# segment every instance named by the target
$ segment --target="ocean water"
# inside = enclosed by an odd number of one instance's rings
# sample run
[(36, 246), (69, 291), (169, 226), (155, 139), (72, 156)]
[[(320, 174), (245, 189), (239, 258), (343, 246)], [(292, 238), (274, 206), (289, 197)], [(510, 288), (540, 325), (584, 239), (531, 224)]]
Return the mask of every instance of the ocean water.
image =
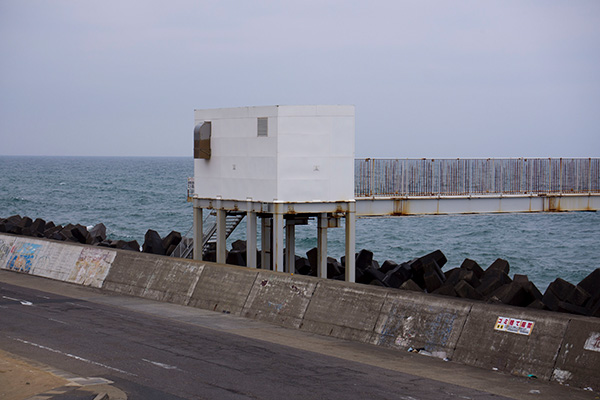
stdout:
[[(57, 224), (78, 223), (88, 226), (103, 222), (111, 239), (137, 240), (141, 245), (147, 229), (154, 229), (163, 237), (173, 230), (186, 234), (192, 226), (192, 206), (186, 200), (187, 177), (193, 175), (193, 159), (164, 157), (48, 157), (0, 156), (0, 218), (16, 214), (53, 221)], [(459, 266), (465, 258), (471, 258), (485, 268), (497, 258), (509, 260), (512, 273), (526, 274), (542, 291), (558, 276), (575, 284), (600, 265), (596, 256), (600, 246), (600, 212), (571, 212), (567, 213), (539, 213), (419, 216), (383, 218), (359, 218), (356, 225), (356, 249), (370, 249), (380, 264), (388, 259), (399, 263), (441, 249), (449, 260), (443, 270)], [(311, 220), (309, 225), (296, 227), (296, 254), (303, 255), (316, 244), (317, 229), (316, 222)], [(328, 230), (328, 255), (339, 259), (344, 253), (344, 228)], [(243, 222), (228, 241), (246, 238)]]

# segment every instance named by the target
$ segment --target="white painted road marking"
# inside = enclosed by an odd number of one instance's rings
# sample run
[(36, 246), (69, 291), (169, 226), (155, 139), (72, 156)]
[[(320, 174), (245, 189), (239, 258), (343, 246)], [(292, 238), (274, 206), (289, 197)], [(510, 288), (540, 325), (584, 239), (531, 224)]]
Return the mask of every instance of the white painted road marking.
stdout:
[(10, 337), (11, 339), (36, 347), (56, 353), (81, 361), (115, 371), (124, 374), (131, 376), (137, 376), (136, 374), (130, 373), (126, 371), (116, 368), (91, 360), (86, 359), (72, 354), (67, 353), (45, 346), (24, 340), (23, 339)]
[(174, 370), (181, 370), (177, 367), (162, 363), (149, 360), (145, 359), (141, 359), (144, 361), (152, 364), (159, 367), (170, 370), (176, 369)]
[(51, 318), (47, 318), (51, 321), (67, 325), (70, 325), (66, 322), (55, 319)]
[(89, 309), (93, 309), (94, 308), (81, 304), (79, 304), (71, 302), (67, 302), (66, 304), (69, 304), (77, 307)]
[(33, 304), (34, 303), (25, 300), (21, 300), (19, 299), (13, 298), (6, 296), (1, 296), (5, 299), (6, 299), (19, 302), (23, 305), (28, 306), (32, 306)]

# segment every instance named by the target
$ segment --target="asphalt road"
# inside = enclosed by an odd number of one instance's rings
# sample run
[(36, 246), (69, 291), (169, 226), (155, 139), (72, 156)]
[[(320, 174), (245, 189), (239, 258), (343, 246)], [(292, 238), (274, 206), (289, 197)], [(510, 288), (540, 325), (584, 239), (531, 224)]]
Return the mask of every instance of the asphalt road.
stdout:
[[(394, 350), (388, 350), (309, 335), (303, 339), (298, 332), (287, 334), (283, 328), (270, 328), (258, 322), (196, 309), (107, 294), (87, 288), (88, 297), (57, 294), (85, 289), (32, 277), (24, 277), (35, 283), (32, 288), (0, 281), (0, 349), (85, 377), (101, 377), (112, 381), (132, 399), (433, 399), (493, 399), (516, 398), (499, 396), (497, 390), (477, 390), (472, 387), (485, 387), (485, 379), (472, 374), (473, 384), (455, 384), (428, 378), (428, 373), (410, 374), (390, 367), (384, 362), (380, 367), (369, 354), (391, 357), (390, 366), (395, 358)], [(434, 360), (431, 369), (416, 358), (414, 371), (434, 370), (441, 361)], [(520, 382), (524, 398), (529, 398), (527, 383)], [(290, 346), (279, 343), (304, 340), (306, 344)], [(327, 354), (342, 351), (341, 357)], [(507, 386), (514, 378), (505, 377)], [(563, 389), (556, 386), (549, 386), (549, 390)], [(51, 285), (53, 290), (38, 290)], [(405, 355), (397, 352), (398, 359)]]

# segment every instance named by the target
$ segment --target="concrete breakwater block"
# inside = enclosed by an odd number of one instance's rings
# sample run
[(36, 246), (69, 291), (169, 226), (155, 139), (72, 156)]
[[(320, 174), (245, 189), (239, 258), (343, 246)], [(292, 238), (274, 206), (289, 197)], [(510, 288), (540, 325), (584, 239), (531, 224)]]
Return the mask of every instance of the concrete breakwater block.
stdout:
[(362, 286), (344, 282), (328, 280), (322, 280), (318, 283), (306, 312), (300, 329), (319, 334), (368, 343), (371, 339), (384, 302), (389, 290), (372, 286)]
[(501, 264), (507, 267), (503, 268), (500, 267), (496, 268), (492, 268), (495, 264), (497, 265), (498, 260), (496, 260), (484, 273), (480, 279), (481, 283), (476, 289), (484, 298), (488, 298), (492, 293), (503, 285), (511, 283), (512, 281), (507, 272), (508, 270), (508, 264), (509, 263), (505, 262)]
[(70, 231), (72, 237), (76, 239), (79, 243), (86, 244), (91, 244), (93, 243), (93, 239), (92, 237), (87, 230), (88, 229), (84, 226), (77, 224)]
[[(412, 269), (408, 263), (403, 263), (399, 265), (394, 266), (389, 264), (386, 266), (387, 260), (382, 267), (382, 271), (385, 275), (382, 281), (386, 286), (396, 288), (400, 288), (402, 284), (409, 280), (412, 275)], [(388, 268), (383, 269), (383, 267), (388, 267)]]
[(547, 309), (554, 311), (565, 312), (582, 315), (600, 317), (600, 268), (592, 272), (578, 284), (574, 285), (560, 278), (558, 278), (549, 285), (543, 296), (542, 301)]
[(493, 292), (491, 297), (498, 300), (501, 303), (509, 305), (518, 306), (524, 304), (529, 304), (535, 300), (530, 295), (525, 289), (524, 284), (514, 281), (500, 287), (495, 291)]
[(98, 243), (103, 241), (107, 239), (107, 230), (106, 226), (102, 223), (98, 223), (89, 230), (89, 235), (93, 238), (95, 243)]
[(286, 327), (299, 328), (317, 285), (320, 280), (314, 277), (298, 276), (268, 271), (264, 272), (260, 271), (257, 275), (243, 308), (241, 316), (272, 323)]
[(453, 287), (455, 292), (457, 296), (465, 299), (478, 300), (483, 300), (484, 298), (474, 287), (470, 285), (467, 281), (461, 280)]
[(135, 240), (130, 241), (118, 240), (105, 240), (97, 244), (97, 246), (106, 247), (124, 250), (134, 251), (138, 252), (140, 251), (140, 247), (139, 243)]
[(410, 279), (406, 281), (400, 286), (400, 289), (404, 290), (420, 292), (423, 292), (423, 289), (416, 283), (411, 279)]
[(30, 218), (26, 217), (24, 218), (19, 215), (14, 215), (7, 218), (0, 220), (0, 232), (13, 234), (20, 235), (32, 236), (29, 228), (33, 222)]
[(483, 269), (482, 269), (476, 261), (466, 258), (463, 262), (459, 268), (464, 269), (468, 271), (472, 271), (478, 279), (481, 279), (484, 273)]
[(230, 267), (226, 268), (220, 265), (210, 263), (206, 263), (202, 269), (201, 278), (196, 285), (188, 304), (190, 306), (220, 312), (230, 313), (236, 315), (241, 315), (246, 301), (255, 282), (258, 274), (258, 270), (254, 269)]
[(296, 274), (305, 275), (309, 275), (311, 271), (311, 266), (309, 260), (306, 258), (298, 256), (296, 256), (295, 265), (295, 272)]
[(473, 287), (478, 287), (481, 283), (478, 277), (474, 271), (465, 269), (461, 268), (456, 268), (447, 272), (446, 277), (445, 285), (453, 286), (460, 282), (460, 281), (464, 281)]
[(453, 356), (455, 361), (488, 369), (496, 368), (520, 376), (534, 375), (541, 379), (550, 380), (554, 371), (554, 364), (561, 348), (562, 341), (569, 323), (569, 316), (535, 310), (516, 308), (507, 309), (506, 306), (480, 303), (473, 303), (471, 310), (464, 325)]
[(142, 246), (142, 252), (160, 255), (166, 255), (166, 250), (163, 246), (163, 241), (157, 231), (151, 229), (146, 232), (143, 245)]
[(502, 271), (503, 273), (508, 275), (510, 271), (510, 269), (508, 261), (504, 260), (505, 259), (498, 258), (490, 265), (486, 271), (486, 272), (494, 270)]
[[(318, 251), (316, 247), (309, 250), (306, 254), (307, 258), (296, 259), (295, 266), (296, 273), (313, 276), (318, 276)], [(345, 267), (342, 263), (331, 257), (327, 257), (327, 279), (334, 279), (343, 280), (345, 273)]]
[(239, 266), (246, 266), (246, 251), (244, 250), (238, 250), (234, 249), (228, 252), (227, 251), (226, 264), (230, 265)]
[(409, 294), (405, 292), (389, 292), (384, 302), (370, 343), (378, 345), (406, 350), (410, 348), (423, 349), (438, 358), (452, 358), (464, 324), (471, 307), (471, 303), (459, 300), (455, 300), (423, 294)]
[(171, 231), (169, 234), (162, 239), (162, 246), (164, 250), (165, 248), (165, 253), (166, 255), (170, 255), (181, 241), (182, 239), (182, 234), (176, 231)]

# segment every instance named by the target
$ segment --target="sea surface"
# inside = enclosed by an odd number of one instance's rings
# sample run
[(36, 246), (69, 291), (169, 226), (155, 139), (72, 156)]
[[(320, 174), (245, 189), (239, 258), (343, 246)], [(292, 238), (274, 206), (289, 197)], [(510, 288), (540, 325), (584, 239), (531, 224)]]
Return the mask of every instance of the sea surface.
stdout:
[[(186, 235), (192, 227), (192, 205), (186, 201), (187, 176), (193, 176), (193, 159), (165, 157), (58, 157), (0, 156), (0, 217), (5, 218), (15, 214), (52, 221), (58, 224), (77, 223), (90, 227), (101, 222), (105, 224), (110, 239), (137, 240), (141, 246), (147, 229), (157, 230), (162, 237), (174, 230)], [(497, 258), (509, 260), (511, 274), (527, 274), (542, 292), (557, 276), (575, 284), (600, 265), (597, 255), (600, 248), (600, 212), (570, 212), (566, 213), (538, 213), (420, 216), (381, 218), (359, 218), (356, 225), (356, 249), (370, 249), (381, 265), (387, 259), (400, 263), (439, 249), (444, 252), (448, 260), (444, 270), (459, 266), (465, 258), (471, 258), (485, 268)], [(298, 226), (296, 233), (296, 254), (303, 255), (316, 244), (316, 220), (305, 226)], [(338, 259), (344, 254), (344, 228), (328, 230), (328, 254)], [(246, 238), (243, 222), (228, 241)]]

